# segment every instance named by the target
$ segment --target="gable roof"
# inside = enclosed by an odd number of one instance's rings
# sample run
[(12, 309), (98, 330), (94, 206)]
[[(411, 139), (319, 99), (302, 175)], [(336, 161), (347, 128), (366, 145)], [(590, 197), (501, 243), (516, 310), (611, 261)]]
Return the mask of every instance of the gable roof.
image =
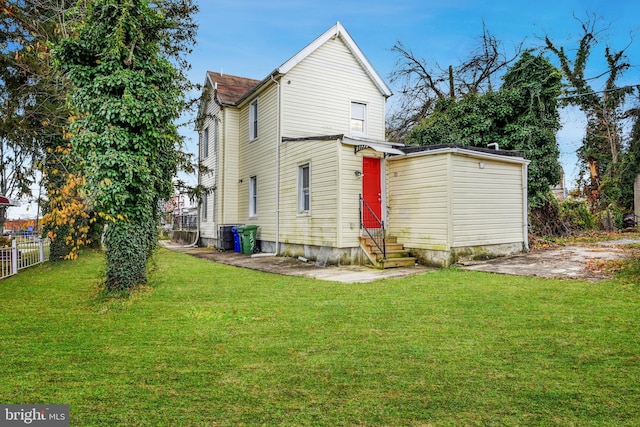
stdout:
[(253, 79), (208, 71), (207, 74), (207, 78), (214, 90), (214, 94), (221, 105), (235, 105), (257, 86), (262, 81)]
[(262, 81), (248, 78), (229, 75), (208, 71), (207, 78), (216, 92), (218, 102), (222, 105), (238, 105), (261, 87), (272, 81), (273, 77), (285, 74), (329, 40), (336, 37), (340, 37), (381, 93), (388, 98), (393, 94), (384, 81), (376, 71), (341, 23), (337, 22), (336, 24), (272, 72)]
[(306, 58), (326, 42), (332, 38), (336, 37), (340, 37), (357, 60), (361, 65), (380, 91), (385, 97), (389, 97), (393, 94), (384, 81), (375, 70), (371, 64), (341, 23), (337, 22), (336, 24), (316, 39), (295, 55), (275, 70), (271, 75), (284, 74), (291, 70), (296, 65)]

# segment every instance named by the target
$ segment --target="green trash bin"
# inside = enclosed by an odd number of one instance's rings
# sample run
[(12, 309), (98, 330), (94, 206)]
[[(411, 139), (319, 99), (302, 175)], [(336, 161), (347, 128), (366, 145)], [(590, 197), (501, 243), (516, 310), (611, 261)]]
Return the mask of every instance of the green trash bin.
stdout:
[(237, 231), (241, 236), (242, 254), (251, 254), (257, 251), (257, 233), (258, 225), (246, 225), (237, 227)]

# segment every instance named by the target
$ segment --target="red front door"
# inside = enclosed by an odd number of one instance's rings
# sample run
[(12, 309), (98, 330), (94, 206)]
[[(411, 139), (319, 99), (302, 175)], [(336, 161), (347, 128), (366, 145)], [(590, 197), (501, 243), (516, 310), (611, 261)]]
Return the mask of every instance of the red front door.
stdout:
[(382, 214), (382, 201), (381, 182), (380, 159), (374, 158), (363, 157), (363, 165), (362, 170), (363, 174), (362, 185), (362, 190), (363, 198), (365, 202), (362, 213), (363, 217), (363, 223), (366, 228), (381, 228)]

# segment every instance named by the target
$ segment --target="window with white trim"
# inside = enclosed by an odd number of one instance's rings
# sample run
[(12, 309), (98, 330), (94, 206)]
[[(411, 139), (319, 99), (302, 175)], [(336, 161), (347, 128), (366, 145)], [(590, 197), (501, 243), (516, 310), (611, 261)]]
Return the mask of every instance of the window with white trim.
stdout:
[(310, 213), (310, 164), (306, 163), (298, 167), (298, 213)]
[(251, 176), (249, 180), (249, 217), (253, 217), (257, 216), (257, 176)]
[(208, 157), (209, 139), (209, 129), (210, 128), (206, 127), (203, 132), (202, 145), (202, 158), (204, 158)]
[(258, 99), (252, 101), (250, 105), (249, 116), (249, 139), (254, 140), (258, 138)]
[(201, 210), (201, 217), (202, 221), (206, 221), (207, 220), (208, 212), (208, 196), (207, 192), (202, 193)]
[(214, 155), (217, 155), (218, 146), (219, 132), (219, 119), (216, 115), (214, 118), (213, 137), (213, 151)]
[(351, 111), (350, 130), (352, 135), (356, 135), (362, 136), (366, 135), (367, 131), (367, 125), (366, 121), (367, 113), (367, 105), (363, 103), (357, 102), (351, 102)]

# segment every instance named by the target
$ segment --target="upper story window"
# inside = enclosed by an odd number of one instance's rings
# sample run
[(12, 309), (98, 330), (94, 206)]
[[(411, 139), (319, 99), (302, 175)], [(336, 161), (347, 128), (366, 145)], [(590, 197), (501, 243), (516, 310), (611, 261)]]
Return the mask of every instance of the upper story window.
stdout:
[(352, 135), (357, 135), (362, 136), (366, 135), (367, 131), (367, 125), (366, 121), (367, 113), (367, 105), (363, 103), (357, 102), (351, 102), (351, 111), (350, 130)]
[(257, 217), (257, 176), (251, 176), (249, 182), (249, 217)]
[(217, 155), (218, 148), (219, 132), (219, 119), (216, 115), (214, 118), (213, 127), (214, 125), (213, 134), (213, 151), (214, 155)]
[(206, 127), (203, 132), (202, 143), (202, 158), (204, 158), (208, 157), (209, 139), (209, 129), (210, 128)]
[(249, 118), (249, 139), (254, 140), (258, 138), (258, 99), (252, 101), (250, 105)]

